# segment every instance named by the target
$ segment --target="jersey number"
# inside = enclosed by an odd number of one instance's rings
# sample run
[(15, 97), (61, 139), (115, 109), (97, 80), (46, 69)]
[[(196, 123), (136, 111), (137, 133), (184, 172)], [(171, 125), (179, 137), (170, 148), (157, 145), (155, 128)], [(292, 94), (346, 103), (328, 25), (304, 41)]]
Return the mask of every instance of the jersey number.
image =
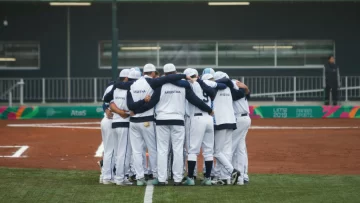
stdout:
[(205, 98), (204, 97), (203, 102), (207, 103), (209, 100), (209, 98), (207, 94), (205, 94), (207, 93), (203, 91), (203, 95)]

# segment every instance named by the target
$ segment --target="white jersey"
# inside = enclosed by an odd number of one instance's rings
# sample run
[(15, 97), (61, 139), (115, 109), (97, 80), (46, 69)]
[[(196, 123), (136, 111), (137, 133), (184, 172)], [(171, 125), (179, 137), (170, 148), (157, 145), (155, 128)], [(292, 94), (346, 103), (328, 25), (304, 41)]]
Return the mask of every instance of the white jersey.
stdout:
[[(112, 101), (117, 107), (118, 108), (125, 111), (129, 111), (129, 110), (127, 106), (127, 90), (117, 89), (115, 89), (113, 95), (113, 101)], [(122, 122), (129, 122), (129, 117), (125, 118), (125, 119), (120, 116), (119, 114), (115, 113), (114, 112), (113, 119), (113, 123)]]
[(179, 87), (175, 85), (169, 83), (162, 85), (160, 99), (156, 106), (156, 119), (159, 120), (184, 120), (185, 110), (185, 103), (186, 97), (185, 99), (186, 93), (185, 88)]
[(213, 102), (215, 119), (214, 120), (214, 125), (216, 126), (224, 124), (235, 124), (236, 122), (234, 114), (234, 111), (232, 101), (233, 103), (231, 92), (229, 88), (227, 87), (226, 89), (222, 90), (218, 90), (218, 91), (215, 98)]
[[(236, 101), (233, 101), (233, 105), (234, 111), (236, 116), (247, 113), (248, 114), (250, 114), (249, 109), (248, 101), (247, 101), (246, 97), (244, 97)], [(236, 84), (236, 81), (232, 81), (234, 84), (234, 89), (239, 89)]]
[[(105, 95), (111, 91), (113, 87), (113, 85), (111, 85), (107, 87), (103, 95), (103, 96), (102, 100), (104, 100)], [(106, 117), (106, 113), (104, 111), (104, 117)]]
[[(211, 101), (210, 97), (206, 95), (206, 94), (201, 87), (199, 83), (195, 81), (196, 82), (190, 83), (191, 87), (197, 97), (199, 98), (210, 107), (211, 107)], [(193, 105), (187, 101), (186, 102), (186, 115), (188, 116), (192, 116), (197, 113), (206, 113), (206, 114), (208, 113), (201, 110), (197, 107)]]
[[(151, 95), (155, 92), (154, 91), (148, 83), (145, 78), (150, 76), (143, 76), (132, 84), (130, 88), (130, 89), (132, 96), (134, 102), (136, 102), (143, 99), (148, 95), (152, 96)], [(136, 115), (132, 117), (143, 117), (150, 116), (154, 115), (154, 108), (152, 108), (145, 112), (136, 114)]]

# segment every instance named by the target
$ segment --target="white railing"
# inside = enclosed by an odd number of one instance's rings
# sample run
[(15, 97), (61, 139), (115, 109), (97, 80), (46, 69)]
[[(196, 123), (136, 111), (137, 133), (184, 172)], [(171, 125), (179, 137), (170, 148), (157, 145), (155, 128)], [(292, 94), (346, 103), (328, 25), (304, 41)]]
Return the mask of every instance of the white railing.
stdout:
[[(70, 88), (68, 88), (68, 78), (24, 78), (22, 82), (26, 83), (20, 88), (12, 88), (22, 79), (18, 78), (11, 79), (5, 78), (0, 78), (0, 102), (8, 101), (10, 92), (12, 100), (22, 103), (22, 101), (30, 103), (66, 102), (92, 102), (96, 103), (101, 101), (105, 89), (111, 78), (70, 78)], [(295, 77), (287, 76), (250, 76), (242, 77), (232, 76), (239, 79), (250, 87), (252, 94), (252, 98), (257, 98), (257, 100), (278, 100), (297, 101), (322, 100), (324, 95), (323, 86), (323, 78), (320, 76), (299, 76)], [(346, 101), (353, 100), (360, 100), (360, 76), (343, 76), (341, 79), (341, 87), (339, 90), (339, 98)]]
[(23, 79), (18, 80), (20, 81), (15, 81), (14, 84), (13, 84), (9, 86), (5, 85), (1, 85), (0, 87), (2, 88), (6, 88), (8, 89), (0, 94), (0, 98), (3, 97), (8, 97), (8, 106), (10, 106), (11, 107), (13, 103), (13, 91), (16, 87), (20, 86), (19, 90), (20, 98), (19, 96), (19, 101), (20, 105), (23, 105), (24, 101), (24, 83)]

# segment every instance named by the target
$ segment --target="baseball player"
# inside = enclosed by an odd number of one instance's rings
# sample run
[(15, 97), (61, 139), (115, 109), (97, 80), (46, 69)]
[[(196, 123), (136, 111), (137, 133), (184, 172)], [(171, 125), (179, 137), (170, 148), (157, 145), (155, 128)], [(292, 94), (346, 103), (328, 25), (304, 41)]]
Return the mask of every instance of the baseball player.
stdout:
[[(158, 177), (159, 185), (165, 185), (167, 177), (168, 163), (168, 157), (170, 142), (172, 147), (174, 156), (173, 157), (173, 168), (174, 185), (176, 186), (181, 185), (181, 181), (183, 177), (183, 149), (185, 134), (184, 124), (185, 106), (185, 99), (203, 111), (212, 114), (212, 109), (196, 96), (190, 87), (189, 83), (185, 81), (178, 81), (178, 83), (167, 83), (155, 90), (149, 103), (150, 107), (156, 103), (156, 116), (157, 148), (158, 162), (157, 160), (158, 172)], [(176, 74), (176, 67), (172, 64), (165, 64), (164, 68), (165, 78)], [(186, 78), (190, 80), (190, 77)]]
[[(118, 185), (131, 185), (132, 183), (127, 179), (125, 175), (130, 172), (131, 148), (129, 138), (129, 111), (126, 99), (128, 90), (118, 89), (113, 90), (113, 100), (110, 104), (110, 108), (115, 113), (113, 118), (112, 127), (115, 131), (115, 138), (114, 142), (117, 143), (116, 154), (116, 168), (115, 183)], [(130, 71), (125, 69), (120, 72), (120, 80), (124, 82), (130, 81), (134, 81), (140, 77), (140, 73), (134, 69)]]
[[(103, 106), (104, 112), (105, 110), (104, 117), (101, 122), (101, 131), (103, 144), (104, 148), (103, 161), (103, 165), (101, 169), (101, 173), (99, 182), (105, 184), (111, 184), (113, 183), (114, 175), (115, 175), (113, 169), (115, 165), (114, 144), (114, 131), (112, 128), (112, 121), (113, 115), (110, 110), (109, 107), (109, 103), (104, 102)], [(104, 94), (103, 99), (104, 100), (105, 95), (111, 91), (113, 87), (113, 82), (111, 82), (106, 89)]]
[[(214, 134), (213, 118), (205, 112), (204, 112), (195, 106), (187, 102), (186, 105), (186, 112), (188, 116), (189, 126), (189, 130), (187, 139), (188, 157), (188, 175), (187, 179), (184, 184), (187, 185), (195, 185), (194, 176), (197, 157), (199, 154), (202, 146), (206, 169), (204, 175), (205, 177), (201, 184), (204, 185), (212, 185), (210, 175), (212, 169), (213, 163)], [(192, 89), (197, 97), (198, 97), (207, 105), (211, 108), (211, 102), (214, 98), (216, 94), (216, 90), (206, 85), (203, 81), (198, 78), (198, 72), (194, 69), (189, 69), (184, 71), (184, 72), (194, 80), (191, 84)], [(218, 88), (222, 85), (224, 90), (226, 86), (222, 84), (217, 86)]]
[[(214, 156), (216, 159), (216, 165), (213, 171), (216, 177), (214, 182), (217, 182), (220, 177), (220, 184), (229, 184), (231, 180), (231, 184), (236, 184), (238, 177), (241, 173), (236, 169), (235, 169), (231, 162), (232, 160), (232, 133), (235, 128), (236, 130), (236, 122), (234, 114), (234, 110), (232, 104), (233, 98), (231, 90), (228, 86), (225, 90), (218, 90), (213, 103), (214, 112), (222, 112), (215, 114), (214, 119), (215, 139)], [(213, 75), (215, 80), (226, 79), (226, 74), (222, 72), (217, 72)], [(233, 89), (233, 84), (229, 79), (228, 85)]]
[[(143, 151), (145, 145), (148, 149), (150, 164), (151, 168), (154, 179), (151, 183), (155, 185), (158, 184), (157, 153), (156, 136), (155, 132), (154, 115), (154, 107), (143, 112), (138, 111), (130, 117), (130, 138), (134, 160), (134, 167), (136, 172), (137, 186), (147, 185), (144, 177), (143, 156)], [(170, 82), (186, 78), (185, 74), (172, 75), (157, 78), (155, 65), (151, 64), (146, 64), (144, 67), (144, 76), (132, 84), (130, 90), (131, 97), (135, 103), (144, 99), (147, 95), (151, 96), (156, 88), (160, 87), (164, 84)], [(129, 109), (135, 111), (140, 109), (133, 107), (129, 102), (128, 104)]]
[(232, 150), (233, 152), (232, 165), (239, 169), (241, 175), (239, 176), (237, 184), (240, 185), (244, 185), (245, 182), (248, 183), (249, 179), (247, 172), (248, 164), (248, 160), (246, 144), (246, 136), (249, 128), (251, 124), (251, 120), (249, 116), (249, 109), (248, 100), (250, 97), (250, 92), (247, 86), (234, 80), (233, 81), (235, 90), (240, 87), (245, 89), (246, 97), (233, 101), (233, 106), (237, 123), (237, 129), (233, 131), (232, 139), (233, 143)]

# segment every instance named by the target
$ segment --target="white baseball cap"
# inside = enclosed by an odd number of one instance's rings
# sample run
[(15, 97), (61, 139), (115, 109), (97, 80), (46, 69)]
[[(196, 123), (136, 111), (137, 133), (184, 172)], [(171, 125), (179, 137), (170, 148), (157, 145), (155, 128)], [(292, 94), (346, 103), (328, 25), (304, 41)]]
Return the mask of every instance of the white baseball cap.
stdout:
[(229, 78), (229, 76), (225, 73), (221, 71), (217, 71), (214, 75), (214, 79), (216, 80), (224, 78)]
[(202, 75), (207, 74), (211, 74), (213, 77), (215, 73), (214, 69), (210, 68), (205, 68), (202, 73)]
[(156, 68), (153, 64), (149, 63), (145, 65), (144, 68), (143, 72), (146, 72), (144, 73), (148, 72), (152, 72), (156, 71)]
[(141, 73), (138, 71), (134, 69), (135, 70), (131, 70), (129, 73), (128, 78), (131, 79), (139, 79), (141, 77)]
[(169, 63), (167, 64), (165, 64), (163, 68), (164, 69), (164, 73), (167, 73), (176, 71), (176, 69), (174, 65), (175, 64)]
[(213, 75), (212, 75), (209, 73), (207, 74), (202, 75), (202, 78), (200, 79), (204, 80), (208, 80), (213, 79)]
[(188, 75), (186, 74), (188, 74), (188, 71), (189, 73), (192, 68), (186, 68), (183, 73), (184, 74)]
[(130, 70), (131, 69), (124, 69), (120, 72), (119, 77), (128, 77)]
[(183, 73), (190, 77), (191, 76), (196, 75), (197, 77), (198, 74), (196, 70), (195, 69), (192, 69), (188, 70), (185, 74), (185, 72)]
[(141, 74), (141, 72), (140, 68), (136, 67), (132, 68), (131, 67), (130, 71), (134, 70), (140, 72)]

